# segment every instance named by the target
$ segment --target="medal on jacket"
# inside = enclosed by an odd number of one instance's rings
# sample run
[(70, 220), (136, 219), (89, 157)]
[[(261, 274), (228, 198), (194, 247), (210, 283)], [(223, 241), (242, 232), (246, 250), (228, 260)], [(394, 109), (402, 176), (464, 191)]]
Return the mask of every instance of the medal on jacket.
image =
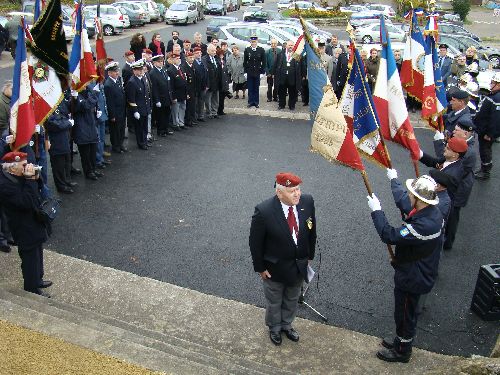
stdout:
[(307, 226), (310, 231), (313, 227), (313, 224), (312, 219), (310, 216), (306, 221)]

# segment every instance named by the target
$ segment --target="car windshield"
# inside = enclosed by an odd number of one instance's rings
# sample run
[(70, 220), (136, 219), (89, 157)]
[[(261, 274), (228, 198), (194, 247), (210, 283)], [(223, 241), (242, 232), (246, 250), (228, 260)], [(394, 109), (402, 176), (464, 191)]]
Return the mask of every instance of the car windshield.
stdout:
[(247, 6), (247, 11), (250, 12), (254, 12), (258, 11), (262, 9), (260, 6), (249, 6), (248, 8)]
[(187, 4), (179, 3), (175, 3), (170, 6), (169, 10), (176, 11), (183, 11), (187, 10)]

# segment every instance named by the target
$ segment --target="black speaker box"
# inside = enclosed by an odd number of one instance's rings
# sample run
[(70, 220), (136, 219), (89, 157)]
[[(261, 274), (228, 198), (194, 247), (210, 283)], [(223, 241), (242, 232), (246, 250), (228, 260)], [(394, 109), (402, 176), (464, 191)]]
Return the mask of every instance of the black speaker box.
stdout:
[(500, 264), (481, 265), (479, 272), (471, 305), (471, 310), (475, 312), (482, 320), (491, 321), (500, 320)]

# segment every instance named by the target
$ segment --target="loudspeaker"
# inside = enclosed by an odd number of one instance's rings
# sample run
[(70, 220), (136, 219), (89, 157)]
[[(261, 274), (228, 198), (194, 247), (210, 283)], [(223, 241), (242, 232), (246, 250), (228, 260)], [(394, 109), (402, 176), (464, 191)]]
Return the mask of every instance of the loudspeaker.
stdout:
[(488, 321), (500, 320), (500, 264), (492, 264), (490, 265), (484, 265), (480, 267), (475, 289), (471, 305), (471, 310), (475, 312), (481, 319)]

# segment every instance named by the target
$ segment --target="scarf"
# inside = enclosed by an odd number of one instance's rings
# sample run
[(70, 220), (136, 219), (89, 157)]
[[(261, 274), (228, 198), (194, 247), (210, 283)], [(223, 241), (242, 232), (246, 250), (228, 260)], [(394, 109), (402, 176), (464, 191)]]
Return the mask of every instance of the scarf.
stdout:
[(156, 50), (156, 54), (161, 55), (163, 54), (161, 48), (161, 42), (160, 42), (156, 40), (153, 41), (153, 42), (156, 47), (157, 51)]

